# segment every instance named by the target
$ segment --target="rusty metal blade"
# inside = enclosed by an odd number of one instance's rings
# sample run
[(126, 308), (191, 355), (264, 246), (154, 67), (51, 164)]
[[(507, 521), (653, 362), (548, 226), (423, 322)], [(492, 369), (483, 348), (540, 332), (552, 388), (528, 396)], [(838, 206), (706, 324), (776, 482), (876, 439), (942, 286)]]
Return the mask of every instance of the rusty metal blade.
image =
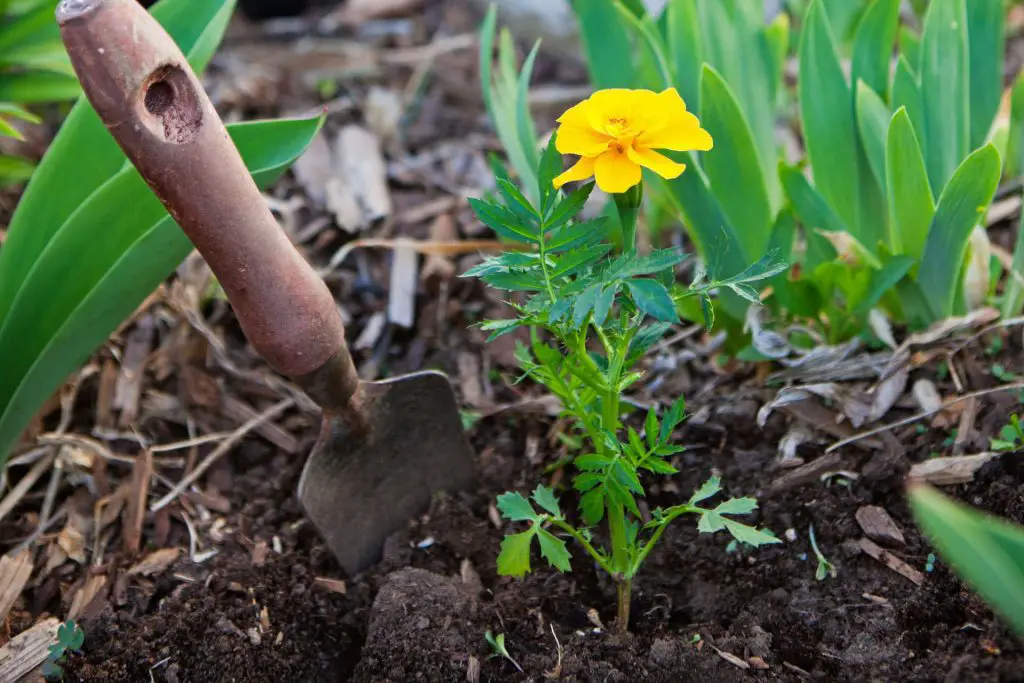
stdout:
[(465, 435), (454, 394), (445, 374), (429, 371), (385, 381), (364, 384), (365, 393), (371, 397), (364, 408), (365, 431), (354, 431), (343, 419), (325, 414), (321, 435), (303, 470), (298, 492), (304, 510), (345, 571), (351, 576), (379, 561), (386, 538), (406, 527), (410, 520), (428, 509), (433, 495), (441, 491), (455, 492), (470, 485), (475, 479), (475, 457)]

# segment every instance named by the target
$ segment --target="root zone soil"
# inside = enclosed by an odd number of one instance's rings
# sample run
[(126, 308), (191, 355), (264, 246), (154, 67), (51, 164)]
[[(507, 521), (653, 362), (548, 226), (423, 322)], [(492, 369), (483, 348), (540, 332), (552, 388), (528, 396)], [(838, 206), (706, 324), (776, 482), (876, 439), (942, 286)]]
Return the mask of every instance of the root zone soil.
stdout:
[[(778, 477), (776, 446), (787, 425), (780, 417), (757, 429), (754, 414), (765, 392), (738, 387), (691, 401), (691, 413), (702, 416), (684, 425), (677, 437), (689, 448), (680, 458), (680, 474), (649, 487), (651, 506), (683, 499), (712, 472), (720, 473), (729, 495), (759, 495), (758, 523), (790, 538), (781, 545), (753, 551), (730, 548), (727, 536), (698, 536), (693, 526), (676, 523), (650, 558), (636, 581), (631, 633), (617, 637), (604, 627), (614, 617), (614, 588), (575, 547), (572, 574), (561, 574), (535, 561), (535, 572), (520, 582), (496, 576), (494, 562), (504, 530), (492, 508), (495, 495), (511, 488), (528, 491), (547, 476), (524, 455), (531, 417), (506, 415), (483, 420), (472, 433), (483, 471), (478, 490), (437, 500), (429, 513), (389, 540), (382, 562), (364, 575), (344, 579), (305, 520), (293, 495), (302, 464), (253, 439), (233, 457), (231, 532), (213, 559), (197, 566), (184, 557), (153, 580), (122, 576), (111, 596), (82, 621), (87, 637), (84, 653), (71, 658), (67, 679), (73, 681), (622, 681), (1019, 681), (1024, 655), (1021, 645), (939, 560), (929, 564), (930, 547), (913, 526), (900, 483), (906, 466), (940, 448), (947, 431), (909, 432), (906, 459), (868, 477), (846, 472), (768, 494), (769, 483)], [(1020, 465), (1012, 454), (986, 465), (969, 485), (945, 489), (965, 501), (1017, 521), (1024, 521)], [(856, 510), (865, 505), (883, 506), (903, 532), (907, 543), (889, 548), (924, 577), (919, 585), (862, 552)], [(821, 551), (838, 569), (837, 577), (815, 580), (817, 562), (807, 539), (812, 523)], [(504, 632), (507, 648), (522, 670), (492, 654), (483, 634)], [(983, 409), (982, 419), (995, 425), (1012, 411), (1017, 397), (1004, 398)]]

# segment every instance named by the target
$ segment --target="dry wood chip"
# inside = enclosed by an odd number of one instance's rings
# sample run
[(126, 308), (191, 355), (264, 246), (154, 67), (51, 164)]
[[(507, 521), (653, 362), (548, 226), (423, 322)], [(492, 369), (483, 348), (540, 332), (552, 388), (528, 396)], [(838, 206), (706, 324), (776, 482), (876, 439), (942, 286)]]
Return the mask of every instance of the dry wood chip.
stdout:
[(175, 547), (157, 550), (149, 554), (128, 570), (128, 575), (155, 576), (167, 570), (177, 559), (181, 552), (180, 548)]
[(764, 661), (764, 659), (758, 656), (751, 656), (747, 660), (751, 667), (751, 668), (759, 670), (769, 670), (770, 668), (767, 662)]
[(327, 199), (327, 185), (331, 178), (333, 169), (331, 150), (325, 135), (321, 132), (312, 139), (306, 150), (294, 163), (292, 168), (296, 178), (312, 201), (319, 206), (325, 206)]
[(415, 299), (417, 286), (418, 264), (418, 256), (414, 250), (406, 247), (399, 247), (394, 250), (390, 276), (388, 311), (389, 320), (394, 324), (407, 328), (412, 328), (415, 320)]
[[(269, 419), (258, 424), (253, 430), (274, 445), (290, 455), (298, 452), (300, 447), (296, 438)], [(245, 423), (257, 417), (260, 413), (248, 404), (235, 397), (224, 393), (221, 403), (221, 414), (226, 418), (237, 423)]]
[(889, 411), (903, 395), (909, 376), (909, 369), (905, 366), (894, 372), (878, 384), (873, 393), (873, 399), (868, 417), (868, 423), (876, 422), (886, 415)]
[(844, 460), (837, 451), (823, 456), (790, 471), (774, 480), (768, 487), (766, 493), (770, 495), (775, 495), (799, 486), (818, 481), (819, 477), (826, 472), (835, 470), (842, 467)]
[(977, 397), (971, 397), (963, 402), (957, 433), (953, 446), (953, 455), (962, 455), (968, 446), (976, 436), (975, 423), (981, 404)]
[(346, 186), (350, 188), (367, 224), (373, 224), (389, 216), (392, 211), (392, 202), (388, 186), (387, 169), (378, 137), (368, 130), (356, 125), (346, 125), (340, 132), (335, 144), (335, 157), (336, 171)]
[(85, 554), (85, 548), (86, 542), (83, 533), (71, 523), (70, 523), (61, 530), (57, 537), (57, 544), (64, 553), (71, 559), (80, 564), (84, 563), (86, 559)]
[(931, 380), (921, 379), (914, 382), (912, 392), (915, 400), (923, 412), (933, 412), (937, 411), (941, 408), (943, 401), (935, 385)]
[(856, 511), (855, 518), (866, 535), (873, 540), (882, 543), (905, 545), (905, 539), (901, 531), (884, 508), (877, 506), (862, 506)]
[(60, 622), (56, 617), (49, 617), (14, 638), (0, 650), (0, 681), (15, 683), (29, 674), (46, 660), (50, 645), (57, 642), (57, 632)]
[(76, 619), (86, 611), (101, 592), (106, 586), (108, 579), (107, 575), (103, 574), (90, 574), (86, 579), (84, 584), (76, 591), (67, 615), (67, 619)]
[(712, 648), (721, 658), (740, 669), (748, 670), (752, 667), (748, 662), (735, 655), (717, 648), (709, 643)]
[(340, 12), (338, 19), (344, 23), (357, 24), (373, 19), (408, 15), (422, 5), (422, 0), (350, 0)]
[(917, 585), (921, 585), (925, 578), (923, 573), (912, 567), (904, 561), (867, 538), (862, 538), (859, 542), (859, 546), (866, 554), (883, 563), (888, 567), (911, 581)]
[(356, 350), (366, 350), (374, 347), (386, 328), (387, 320), (387, 314), (378, 311), (369, 316), (362, 330), (352, 346)]
[[(450, 259), (445, 254), (433, 254), (427, 256), (421, 273), (421, 280), (425, 283), (429, 284), (449, 281), (455, 274), (455, 268)], [(453, 217), (449, 214), (440, 214), (431, 225), (430, 240), (437, 242), (451, 242), (459, 240)]]
[(921, 481), (940, 486), (953, 485), (971, 482), (977, 471), (983, 466), (1000, 456), (994, 453), (981, 453), (976, 455), (964, 456), (954, 456), (933, 458), (913, 465), (908, 475), (910, 479)]
[(364, 117), (371, 130), (386, 144), (396, 139), (404, 108), (401, 96), (395, 91), (377, 86), (372, 86), (368, 92), (364, 106)]
[(329, 591), (343, 595), (347, 594), (347, 587), (345, 581), (338, 579), (334, 579), (326, 577), (317, 577), (313, 580), (315, 584)]
[(95, 427), (104, 430), (112, 430), (115, 426), (115, 421), (113, 415), (113, 400), (118, 374), (118, 368), (113, 360), (107, 360), (103, 367), (100, 377), (95, 410)]
[(479, 355), (466, 351), (462, 351), (457, 354), (457, 361), (462, 399), (471, 406), (475, 408), (480, 408), (490, 403), (484, 393), (481, 381), (481, 365)]
[(121, 412), (119, 421), (120, 427), (127, 427), (135, 422), (139, 414), (139, 404), (146, 361), (150, 356), (155, 334), (155, 319), (150, 315), (145, 315), (138, 320), (127, 340), (120, 372), (116, 381), (113, 400), (113, 406)]
[(251, 554), (251, 561), (254, 567), (262, 567), (266, 562), (269, 552), (269, 545), (264, 541), (259, 539), (253, 547)]
[(138, 455), (134, 464), (130, 490), (122, 524), (123, 547), (125, 552), (130, 555), (137, 553), (140, 547), (142, 531), (153, 466), (153, 457), (150, 449), (145, 449)]
[(32, 572), (32, 559), (30, 550), (26, 549), (14, 556), (6, 555), (0, 558), (0, 623), (4, 622), (7, 614), (21, 593)]

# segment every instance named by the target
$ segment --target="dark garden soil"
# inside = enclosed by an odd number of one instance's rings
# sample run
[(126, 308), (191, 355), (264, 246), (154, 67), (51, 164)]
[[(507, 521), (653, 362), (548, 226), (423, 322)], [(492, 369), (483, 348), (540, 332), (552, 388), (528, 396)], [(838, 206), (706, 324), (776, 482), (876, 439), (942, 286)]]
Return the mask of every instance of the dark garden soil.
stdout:
[[(548, 484), (559, 489), (565, 510), (575, 509), (559, 433), (566, 431), (528, 382), (509, 388), (516, 375), (508, 336), (489, 346), (470, 324), (506, 311), (498, 296), (456, 275), (480, 260), (477, 247), (427, 254), (412, 277), (416, 297), (389, 292), (389, 279), (404, 261), (389, 247), (357, 248), (325, 277), (344, 311), (360, 372), (368, 379), (437, 366), (451, 373), (462, 405), (484, 415), (470, 428), (482, 475), (477, 490), (437, 499), (430, 512), (390, 539), (382, 561), (362, 576), (344, 577), (300, 509), (294, 490), (318, 426), (316, 410), (300, 403), (246, 435), (183, 494), (157, 513), (142, 513), (250, 418), (293, 394), (246, 346), (228, 305), (199, 295), (211, 291), (209, 273), (192, 259), (119, 330), (70, 384), (40, 414), (18, 456), (27, 459), (46, 434), (66, 448), (53, 478), (44, 473), (0, 518), (0, 547), (7, 553), (29, 539), (31, 573), (5, 603), (11, 574), (0, 573), (0, 646), (47, 618), (73, 616), (87, 633), (83, 650), (68, 661), (66, 680), (102, 683), (608, 681), (1024, 681), (1024, 646), (959, 582), (917, 531), (905, 502), (904, 480), (911, 465), (937, 456), (981, 453), (1024, 397), (1004, 390), (849, 446), (826, 454), (836, 439), (857, 431), (837, 419), (837, 408), (814, 399), (775, 411), (761, 429), (756, 414), (780, 389), (764, 382), (773, 367), (728, 362), (699, 328), (673, 329), (674, 340), (643, 360), (648, 374), (631, 399), (641, 404), (687, 396), (690, 419), (677, 431), (679, 475), (646, 483), (650, 507), (677, 504), (715, 472), (729, 495), (758, 497), (761, 507), (750, 520), (786, 541), (758, 550), (732, 548), (728, 536), (700, 536), (684, 518), (667, 532), (636, 580), (629, 635), (613, 634), (615, 589), (573, 545), (573, 572), (565, 575), (540, 564), (524, 581), (498, 577), (494, 562), (507, 526), (493, 507), (496, 494)], [(381, 18), (307, 41), (316, 24), (234, 25), (207, 78), (215, 105), (231, 119), (330, 109), (321, 148), (270, 192), (276, 213), (306, 257), (321, 267), (353, 239), (486, 240), (492, 237), (468, 212), (464, 195), (480, 195), (491, 178), (485, 154), (500, 148), (482, 110), (473, 33), (480, 18), (461, 0), (428, 0), (398, 18)], [(916, 414), (912, 382), (930, 378), (944, 400), (1018, 380), (1024, 369), (1021, 327), (998, 329), (957, 349), (944, 340), (915, 356), (903, 400), (864, 430)], [(354, 230), (340, 227), (324, 198), (340, 127), (355, 122), (379, 136), (393, 212), (387, 220)], [(1024, 473), (1017, 453), (993, 459), (966, 483), (941, 490), (992, 513), (1024, 523)], [(543, 130), (586, 89), (583, 68), (541, 54), (534, 72)], [(869, 544), (860, 522), (871, 505), (885, 509), (904, 538)], [(814, 427), (796, 451), (804, 466), (780, 458), (779, 445), (800, 424)], [(808, 533), (812, 524), (821, 550), (838, 572), (819, 581)], [(412, 328), (384, 322), (395, 302), (415, 311)], [(491, 656), (487, 633), (502, 634), (516, 664)], [(26, 459), (9, 467), (4, 496), (36, 465)], [(0, 194), (0, 225), (8, 221), (18, 194)], [(993, 240), (1009, 250), (1013, 231), (995, 226)], [(165, 446), (147, 469), (145, 446)], [(182, 440), (205, 436), (209, 442), (184, 448)], [(400, 116), (390, 116), (380, 102), (396, 102)], [(671, 225), (663, 245), (683, 232)], [(953, 375), (939, 369), (952, 354)], [(49, 480), (60, 494), (45, 501)]]
[[(232, 459), (236, 477), (227, 495), (238, 512), (229, 522), (238, 532), (216, 557), (200, 567), (182, 560), (149, 586), (129, 580), (120, 606), (110, 603), (82, 624), (88, 634), (84, 654), (73, 659), (69, 681), (286, 681), (455, 681), (468, 680), (662, 681), (813, 680), (842, 681), (1021, 681), (1024, 649), (939, 561), (927, 572), (929, 548), (915, 529), (902, 494), (901, 475), (908, 465), (944, 448), (945, 430), (905, 433), (906, 459), (868, 453), (849, 460), (851, 471), (789, 487), (772, 486), (783, 473), (773, 468), (782, 420), (772, 419), (762, 431), (753, 416), (765, 392), (725, 386), (691, 398), (692, 419), (677, 435), (690, 449), (680, 457), (682, 473), (652, 489), (651, 504), (669, 504), (682, 499), (711, 472), (720, 472), (729, 494), (760, 496), (759, 523), (781, 535), (795, 529), (795, 540), (754, 552), (730, 550), (724, 537), (698, 537), (694, 529), (678, 522), (649, 560), (636, 585), (631, 634), (617, 637), (601, 626), (614, 617), (614, 589), (575, 551), (574, 572), (565, 576), (543, 566), (522, 582), (497, 577), (493, 564), (503, 532), (493, 524), (493, 496), (511, 487), (528, 490), (547, 476), (527, 459), (525, 434), (537, 432), (531, 419), (492, 418), (473, 430), (482, 470), (481, 487), (473, 494), (437, 500), (431, 513), (391, 539), (382, 562), (369, 573), (345, 581), (345, 594), (329, 591), (317, 577), (340, 578), (340, 573), (302, 517), (293, 494), (301, 462), (255, 443)], [(985, 466), (971, 484), (953, 489), (963, 500), (1014, 520), (1024, 521), (1023, 469), (1014, 455)], [(864, 505), (883, 506), (904, 533), (906, 542), (891, 551), (923, 574), (921, 586), (860, 551), (856, 511)], [(979, 419), (990, 428), (1004, 422), (1018, 398), (996, 394)], [(813, 523), (820, 549), (838, 567), (838, 577), (815, 580), (816, 561), (807, 540)], [(490, 654), (484, 632), (505, 633), (507, 648), (526, 674)], [(277, 537), (284, 553), (252, 551), (258, 541), (272, 546)], [(818, 449), (809, 447), (800, 454), (812, 459)]]

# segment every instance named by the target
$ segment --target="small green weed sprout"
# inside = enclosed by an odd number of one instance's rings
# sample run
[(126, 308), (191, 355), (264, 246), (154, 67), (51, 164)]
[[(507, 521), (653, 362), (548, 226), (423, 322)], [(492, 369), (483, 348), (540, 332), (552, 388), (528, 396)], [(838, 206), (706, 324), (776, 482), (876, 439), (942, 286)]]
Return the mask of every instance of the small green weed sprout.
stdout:
[(64, 672), (62, 665), (68, 652), (78, 652), (84, 642), (85, 633), (74, 621), (70, 619), (58, 627), (57, 636), (57, 643), (49, 645), (49, 653), (43, 665), (42, 672), (46, 680), (63, 680)]
[(815, 573), (816, 580), (821, 581), (830, 576), (834, 579), (838, 574), (836, 567), (826, 558), (819, 548), (817, 543), (813, 525), (809, 526), (809, 538), (811, 546), (817, 560), (817, 565)]
[(509, 653), (505, 644), (505, 634), (501, 633), (495, 636), (489, 629), (485, 634), (485, 638), (491, 647), (493, 651), (489, 658), (498, 657), (503, 657), (513, 664), (520, 673), (524, 673), (523, 669)]
[(1015, 414), (1011, 416), (1009, 422), (1001, 428), (998, 438), (992, 438), (990, 446), (992, 450), (998, 452), (1007, 452), (1014, 451), (1024, 448), (1024, 428), (1020, 421), (1020, 416)]
[[(710, 507), (704, 503), (722, 491), (718, 476), (710, 479), (684, 503), (642, 515), (637, 499), (646, 493), (641, 477), (677, 473), (669, 458), (683, 450), (672, 437), (684, 418), (685, 402), (681, 397), (661, 416), (651, 407), (640, 429), (623, 424), (623, 393), (644, 377), (635, 367), (643, 356), (678, 320), (676, 309), (682, 297), (699, 296), (707, 321), (712, 315), (710, 292), (726, 288), (751, 300), (758, 297), (752, 284), (780, 271), (767, 258), (727, 281), (708, 282), (701, 276), (689, 290), (674, 287), (674, 268), (687, 257), (675, 248), (639, 255), (635, 248), (635, 224), (641, 186), (613, 195), (623, 224), (623, 252), (615, 254), (604, 220), (574, 221), (594, 187), (592, 182), (563, 197), (551, 185), (561, 165), (553, 137), (541, 160), (538, 176), (539, 204), (535, 205), (506, 177), (497, 178), (503, 204), (475, 199), (469, 201), (480, 220), (518, 247), (472, 268), (463, 277), (478, 277), (494, 288), (523, 295), (523, 302), (508, 301), (516, 317), (482, 322), (492, 339), (521, 327), (530, 329), (530, 345), (519, 344), (515, 355), (525, 374), (551, 391), (559, 400), (582, 445), (573, 461), (576, 471), (572, 486), (579, 498), (580, 521), (571, 520), (552, 489), (539, 485), (528, 499), (515, 491), (498, 496), (497, 505), (505, 520), (529, 524), (526, 530), (505, 536), (497, 562), (499, 574), (520, 577), (531, 571), (531, 550), (536, 542), (543, 558), (559, 571), (570, 571), (570, 554), (564, 538), (572, 538), (618, 584), (618, 630), (628, 629), (632, 579), (669, 524), (682, 515), (696, 516), (700, 532), (728, 531), (738, 541), (755, 546), (780, 542), (770, 533), (747, 526), (732, 517), (752, 513), (758, 505), (753, 498), (730, 499)], [(602, 548), (592, 531), (605, 522), (610, 546)]]

